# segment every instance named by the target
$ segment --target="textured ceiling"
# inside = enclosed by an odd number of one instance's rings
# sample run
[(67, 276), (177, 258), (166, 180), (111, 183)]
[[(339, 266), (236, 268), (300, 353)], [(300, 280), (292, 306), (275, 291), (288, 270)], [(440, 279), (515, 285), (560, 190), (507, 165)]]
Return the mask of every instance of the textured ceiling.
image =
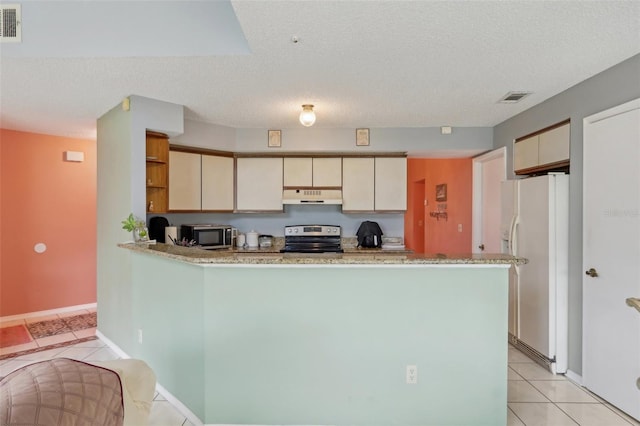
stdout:
[[(230, 2), (245, 38), (228, 41), (249, 44), (250, 54), (232, 54), (222, 51), (199, 54), (198, 47), (207, 48), (208, 37), (194, 38), (189, 49), (199, 56), (181, 56), (173, 52), (157, 53), (160, 42), (154, 42), (153, 56), (127, 57), (92, 49), (91, 57), (63, 57), (52, 48), (49, 57), (10, 54), (3, 44), (0, 64), (1, 122), (3, 128), (78, 137), (95, 135), (95, 120), (131, 93), (184, 105), (187, 118), (239, 128), (299, 128), (297, 116), (303, 103), (315, 103), (318, 127), (330, 128), (383, 127), (429, 127), (447, 125), (457, 127), (493, 126), (640, 52), (640, 1), (245, 1)], [(141, 19), (138, 27), (121, 28), (114, 24), (114, 31), (125, 31), (136, 40), (142, 39), (147, 25), (158, 25), (158, 17), (153, 20)], [(513, 89), (534, 92), (518, 104), (497, 104), (498, 99)], [(84, 32), (76, 34), (78, 43), (100, 46), (89, 38), (91, 23), (85, 21)], [(55, 16), (51, 16), (49, 29), (44, 23), (37, 30), (55, 36)], [(23, 12), (23, 40), (29, 41), (29, 17)], [(153, 9), (153, 3), (187, 4), (188, 2), (140, 2)], [(72, 2), (91, 9), (91, 2)], [(168, 30), (190, 32), (182, 26)]]

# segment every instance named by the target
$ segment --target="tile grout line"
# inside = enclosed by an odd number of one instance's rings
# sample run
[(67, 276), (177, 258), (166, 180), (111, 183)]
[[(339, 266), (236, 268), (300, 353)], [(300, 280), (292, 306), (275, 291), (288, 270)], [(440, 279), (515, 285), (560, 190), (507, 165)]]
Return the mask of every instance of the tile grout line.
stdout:
[(614, 406), (599, 396), (592, 392), (587, 388), (580, 385), (583, 390), (600, 403), (615, 414), (620, 417), (625, 421), (634, 426), (640, 425), (640, 421), (634, 419), (623, 411)]
[(580, 424), (577, 419), (573, 418), (570, 414), (565, 411), (554, 402), (552, 400), (552, 402), (555, 406), (558, 409), (563, 413), (575, 423), (579, 426), (580, 426)]
[[(559, 407), (555, 401), (553, 401), (545, 395), (545, 398), (547, 398), (551, 404), (552, 404), (559, 410), (566, 415), (570, 419), (578, 426), (580, 426), (580, 423), (570, 415), (566, 412), (560, 407)], [(529, 379), (525, 379), (529, 384), (541, 393), (542, 393)], [(545, 380), (551, 382), (557, 380), (550, 379)], [(542, 381), (544, 380), (539, 380)]]
[[(513, 364), (535, 364), (535, 362), (519, 361), (514, 362), (508, 362), (508, 367), (513, 371), (537, 391), (543, 395), (549, 402), (516, 402), (519, 404), (552, 404), (572, 421), (579, 426), (581, 426), (580, 422), (570, 414), (561, 408), (557, 403), (570, 404), (581, 404), (600, 405), (605, 407), (619, 418), (629, 425), (634, 426), (634, 424), (619, 413), (612, 407), (598, 397), (598, 398), (585, 388), (583, 386), (576, 384), (569, 380), (576, 388), (593, 398), (596, 402), (557, 402), (553, 401), (541, 392), (531, 381), (546, 381), (551, 382), (564, 380), (544, 379), (528, 379), (521, 375), (510, 366)], [(521, 418), (509, 407), (506, 408), (513, 413), (516, 418), (526, 426), (528, 426), (525, 421)]]
[[(15, 347), (32, 343), (36, 345), (35, 349), (52, 345), (50, 344), (69, 342), (82, 338), (77, 336), (74, 331), (67, 321), (72, 318), (97, 313), (86, 310), (79, 310), (77, 311), (73, 311), (73, 316), (70, 312), (63, 316), (61, 314), (47, 315), (41, 318), (50, 318), (46, 319), (38, 320), (38, 317), (32, 317), (33, 321), (28, 322), (26, 318), (15, 320), (20, 322), (22, 324), (15, 324), (14, 326), (18, 325), (23, 326), (31, 339), (32, 341), (17, 345), (12, 345)], [(69, 330), (68, 332), (64, 333), (54, 334), (42, 336), (39, 339), (34, 336), (29, 328), (29, 324), (52, 322), (54, 321), (62, 321)], [(39, 340), (61, 335), (71, 333), (73, 339), (66, 340), (59, 342), (49, 343), (45, 344), (39, 341)], [(21, 350), (6, 352), (5, 355), (17, 352), (21, 352)], [(94, 327), (83, 328), (75, 331), (78, 331), (86, 330)], [(7, 350), (13, 346), (7, 346)]]
[[(630, 425), (632, 425), (632, 423), (628, 422), (625, 418), (621, 416), (605, 404), (601, 402), (597, 401), (595, 403), (583, 402), (564, 402), (564, 404), (584, 404), (601, 405), (605, 407), (611, 411), (621, 419)], [(577, 420), (572, 417), (570, 413), (567, 412), (560, 407), (556, 405), (557, 407), (569, 417), (579, 425), (581, 424)]]
[[(84, 357), (83, 357), (82, 361), (91, 361), (87, 359), (92, 356), (99, 351), (103, 349), (104, 348), (95, 348), (95, 350), (91, 351), (92, 352), (88, 354)], [(65, 352), (63, 351), (61, 354), (62, 354)]]
[(511, 412), (522, 424), (526, 426), (526, 424), (523, 419), (520, 418), (511, 408), (507, 406), (508, 411), (512, 411)]
[[(113, 359), (120, 359), (120, 356), (101, 340), (97, 338), (102, 344), (101, 346), (79, 347), (75, 345), (71, 345), (63, 347), (61, 352), (48, 359), (52, 359), (56, 357), (65, 357), (64, 352), (69, 349), (85, 349), (85, 354), (81, 357), (74, 357), (71, 359), (76, 359), (81, 361), (90, 363), (102, 360), (90, 360), (94, 355), (103, 350), (106, 350), (109, 357), (113, 356)], [(154, 406), (160, 404), (164, 414), (168, 410), (176, 414), (172, 415), (175, 420), (174, 426), (191, 426), (193, 425), (186, 416), (169, 401), (156, 392), (152, 402), (152, 411)], [(21, 364), (27, 365), (45, 360), (33, 360), (14, 358), (0, 360), (0, 367), (8, 362), (13, 362), (17, 361)], [(23, 367), (20, 365), (11, 369), (7, 374), (16, 369)], [(158, 423), (150, 423), (150, 425), (154, 425)], [(155, 400), (160, 397), (164, 399)], [(30, 354), (20, 356), (29, 356)], [(156, 420), (162, 420), (156, 418)]]

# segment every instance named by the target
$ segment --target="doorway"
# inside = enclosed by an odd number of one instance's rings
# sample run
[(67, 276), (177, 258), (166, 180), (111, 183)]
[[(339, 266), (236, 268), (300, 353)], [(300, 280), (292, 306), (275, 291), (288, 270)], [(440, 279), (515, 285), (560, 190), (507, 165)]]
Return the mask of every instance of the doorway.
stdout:
[(426, 198), (425, 193), (425, 179), (413, 182), (412, 187), (412, 205), (413, 237), (414, 245), (413, 250), (417, 253), (424, 253), (425, 247), (426, 230), (425, 227), (425, 217), (426, 209), (425, 202)]
[(473, 212), (472, 221), (472, 253), (500, 253), (502, 249), (500, 233), (501, 213), (501, 182), (506, 180), (506, 146), (473, 158), (473, 195), (472, 208)]

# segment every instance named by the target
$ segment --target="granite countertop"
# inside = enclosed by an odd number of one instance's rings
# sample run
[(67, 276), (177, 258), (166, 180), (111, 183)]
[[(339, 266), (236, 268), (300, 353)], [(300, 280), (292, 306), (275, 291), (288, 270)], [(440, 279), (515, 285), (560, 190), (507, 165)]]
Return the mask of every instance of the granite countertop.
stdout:
[(406, 251), (371, 249), (345, 249), (345, 253), (303, 254), (295, 253), (281, 253), (275, 248), (205, 250), (164, 244), (122, 243), (119, 247), (135, 251), (195, 264), (333, 264), (451, 264), (481, 264), (496, 265), (519, 264), (527, 263), (526, 259), (500, 254), (417, 254)]
[[(342, 248), (345, 254), (382, 254), (380, 253), (389, 254), (410, 254), (414, 252), (412, 250), (400, 249), (363, 248), (357, 246), (357, 237), (343, 237), (341, 243)], [(266, 248), (235, 248), (231, 249), (231, 252), (236, 253), (280, 253), (280, 251), (284, 246), (284, 237), (273, 237), (273, 246)]]

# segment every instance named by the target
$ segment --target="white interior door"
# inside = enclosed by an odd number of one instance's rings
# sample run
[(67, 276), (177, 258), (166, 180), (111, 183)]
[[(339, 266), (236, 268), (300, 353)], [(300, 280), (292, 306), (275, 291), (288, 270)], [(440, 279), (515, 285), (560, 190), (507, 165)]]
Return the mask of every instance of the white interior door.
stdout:
[(583, 267), (588, 274), (592, 267), (595, 273), (583, 275), (583, 384), (590, 390), (635, 418), (640, 419), (640, 392), (638, 379), (640, 375), (640, 312), (628, 306), (625, 302), (629, 297), (640, 298), (640, 167), (640, 99), (584, 119), (584, 130)]
[(472, 252), (502, 253), (502, 243), (500, 231), (501, 221), (501, 182), (506, 179), (506, 148), (500, 148), (473, 159), (473, 231), (473, 243)]

